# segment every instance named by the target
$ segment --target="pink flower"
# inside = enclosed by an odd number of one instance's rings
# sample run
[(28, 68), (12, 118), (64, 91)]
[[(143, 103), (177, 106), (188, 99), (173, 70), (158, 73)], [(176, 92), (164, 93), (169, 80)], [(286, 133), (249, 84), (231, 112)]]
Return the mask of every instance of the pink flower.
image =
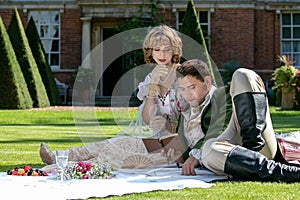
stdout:
[(84, 166), (86, 164), (82, 161), (80, 161), (76, 164), (79, 166)]
[(88, 171), (92, 168), (92, 165), (90, 163), (86, 163), (85, 166), (86, 167)]
[(87, 175), (85, 175), (81, 178), (84, 179), (89, 179), (89, 176)]

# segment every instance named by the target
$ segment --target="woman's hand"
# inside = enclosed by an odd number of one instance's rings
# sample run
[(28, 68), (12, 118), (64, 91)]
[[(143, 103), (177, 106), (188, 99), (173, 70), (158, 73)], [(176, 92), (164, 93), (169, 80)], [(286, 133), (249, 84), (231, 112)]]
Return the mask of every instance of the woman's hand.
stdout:
[(175, 120), (169, 120), (168, 115), (164, 114), (163, 116), (159, 115), (152, 117), (150, 123), (149, 122), (149, 127), (155, 132), (161, 131), (162, 130), (166, 130), (171, 133), (176, 133), (177, 128), (178, 124), (179, 123)]
[(158, 115), (156, 116), (154, 116), (151, 120), (149, 126), (153, 131), (157, 132), (161, 130), (166, 130), (167, 126), (167, 122), (168, 123), (166, 118), (164, 116)]
[(169, 69), (164, 65), (158, 65), (152, 70), (151, 75), (151, 79), (150, 83), (154, 84), (158, 84), (162, 83), (163, 79), (164, 81), (165, 79), (169, 73)]
[(185, 162), (184, 161), (182, 157), (182, 153), (177, 151), (174, 150), (176, 149), (170, 148), (167, 152), (163, 149), (162, 151), (161, 149), (161, 156), (167, 157), (168, 160), (174, 162), (181, 163)]

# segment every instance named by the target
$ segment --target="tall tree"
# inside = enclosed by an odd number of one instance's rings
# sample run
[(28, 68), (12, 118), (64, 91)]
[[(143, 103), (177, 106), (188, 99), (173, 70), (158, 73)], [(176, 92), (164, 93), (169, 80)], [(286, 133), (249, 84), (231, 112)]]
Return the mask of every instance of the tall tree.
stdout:
[(18, 12), (15, 7), (14, 13), (12, 17), (7, 31), (11, 42), (15, 52), (26, 82), (28, 87), (29, 92), (33, 101), (33, 107), (46, 107), (50, 106), (50, 104), (46, 91), (45, 87), (43, 83), (34, 58), (31, 51), (25, 32), (23, 25)]
[(199, 20), (194, 4), (193, 0), (189, 0), (185, 14), (184, 13), (183, 23), (180, 29), (180, 32), (192, 38), (197, 42), (203, 47), (206, 60), (207, 63), (211, 72), (213, 85), (216, 85), (216, 81), (215, 77), (214, 72), (215, 71), (212, 65), (209, 53), (206, 44), (202, 29), (201, 28)]
[(0, 109), (25, 109), (32, 108), (33, 103), (30, 95), (23, 75), (16, 56), (5, 27), (2, 20), (1, 15), (0, 17), (0, 76)]
[(45, 51), (44, 49), (41, 41), (34, 21), (32, 17), (31, 17), (29, 21), (25, 32), (34, 57), (37, 64), (38, 69), (45, 87), (50, 103), (52, 106), (57, 105), (61, 105), (61, 98), (60, 98), (58, 89), (56, 85), (54, 77), (50, 67), (46, 59), (45, 55)]

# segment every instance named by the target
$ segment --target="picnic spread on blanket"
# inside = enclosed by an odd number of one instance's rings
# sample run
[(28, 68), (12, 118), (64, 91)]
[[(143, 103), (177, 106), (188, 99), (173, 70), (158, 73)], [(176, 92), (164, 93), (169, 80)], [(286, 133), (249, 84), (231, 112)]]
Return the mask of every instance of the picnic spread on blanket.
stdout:
[(15, 199), (21, 195), (23, 199), (40, 199), (45, 198), (46, 195), (51, 195), (51, 198), (56, 199), (83, 199), (95, 197), (105, 197), (113, 195), (120, 196), (126, 194), (147, 192), (161, 190), (177, 190), (187, 188), (209, 188), (215, 185), (211, 181), (222, 180), (226, 180), (227, 176), (218, 176), (211, 172), (205, 169), (196, 169), (197, 176), (185, 176), (181, 175), (181, 168), (179, 168), (175, 165), (157, 165), (141, 169), (120, 169), (116, 171), (112, 171), (113, 176), (109, 178), (99, 179), (78, 179), (66, 180), (62, 182), (50, 173), (48, 176), (12, 176), (8, 175), (4, 172), (0, 172), (0, 184), (2, 195)]
[[(174, 163), (161, 163), (145, 167), (131, 168), (122, 168), (114, 169), (104, 163), (99, 163), (96, 165), (80, 161), (78, 162), (71, 162), (66, 166), (64, 182), (60, 180), (58, 169), (56, 165), (49, 165), (39, 169), (32, 169), (29, 165), (22, 167), (16, 167), (6, 172), (0, 172), (0, 186), (2, 195), (14, 199), (22, 196), (23, 199), (41, 199), (50, 194), (52, 199), (84, 199), (96, 197), (120, 196), (125, 194), (140, 193), (161, 190), (178, 190), (186, 188), (209, 188), (215, 185), (213, 181), (223, 181), (229, 178), (226, 176), (219, 176), (204, 168), (196, 168), (196, 176), (185, 176), (181, 174), (181, 169)], [(300, 146), (300, 131), (283, 134), (276, 134), (277, 139), (284, 156), (288, 161), (299, 164)]]

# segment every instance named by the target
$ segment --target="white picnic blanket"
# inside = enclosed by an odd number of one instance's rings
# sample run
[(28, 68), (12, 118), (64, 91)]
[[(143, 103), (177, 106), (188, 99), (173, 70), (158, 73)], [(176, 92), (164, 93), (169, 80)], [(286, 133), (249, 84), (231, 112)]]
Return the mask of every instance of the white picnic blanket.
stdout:
[(159, 190), (177, 190), (187, 188), (208, 188), (214, 186), (214, 184), (210, 182), (217, 180), (223, 180), (228, 178), (224, 176), (218, 176), (207, 170), (203, 169), (196, 169), (197, 176), (181, 176), (181, 168), (170, 167), (166, 168), (162, 167), (155, 167), (157, 168), (135, 169), (124, 169), (114, 172), (116, 176), (110, 179), (100, 179), (72, 180), (61, 182), (57, 180), (54, 176), (42, 177), (34, 177), (30, 176), (26, 177), (14, 176), (9, 176), (4, 172), (0, 172), (0, 181), (1, 195), (10, 199), (17, 199), (21, 197), (23, 199), (45, 199), (47, 196), (57, 200), (70, 199), (85, 199), (95, 197), (105, 197), (113, 195), (122, 196), (120, 195), (135, 193), (140, 193)]

